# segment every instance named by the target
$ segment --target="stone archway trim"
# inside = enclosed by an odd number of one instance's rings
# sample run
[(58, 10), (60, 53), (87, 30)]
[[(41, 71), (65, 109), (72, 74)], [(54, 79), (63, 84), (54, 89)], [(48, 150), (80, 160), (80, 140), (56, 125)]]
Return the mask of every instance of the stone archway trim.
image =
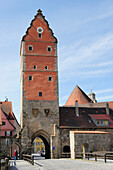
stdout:
[(31, 138), (33, 142), (33, 140), (38, 136), (41, 136), (45, 138), (49, 144), (50, 142), (50, 137), (48, 133), (42, 130), (39, 130), (37, 131), (33, 134)]

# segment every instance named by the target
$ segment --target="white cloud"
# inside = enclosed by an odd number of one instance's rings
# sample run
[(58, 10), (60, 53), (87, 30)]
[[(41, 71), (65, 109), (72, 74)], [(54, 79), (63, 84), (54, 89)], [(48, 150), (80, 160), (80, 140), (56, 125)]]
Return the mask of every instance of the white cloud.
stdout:
[(93, 68), (102, 67), (106, 67), (107, 65), (107, 67), (111, 65), (112, 66), (113, 65), (113, 61), (107, 61), (105, 62), (101, 62), (94, 64), (93, 63), (91, 64), (84, 65), (84, 67), (92, 68), (95, 67)]
[(111, 89), (107, 89), (99, 90), (95, 91), (96, 94), (102, 94), (100, 93), (104, 94), (103, 93), (113, 92), (113, 88), (109, 88)]
[[(88, 43), (90, 44), (85, 44), (84, 42), (76, 43), (73, 45), (71, 45), (71, 44), (62, 48), (64, 49), (60, 51), (60, 55), (62, 56), (60, 63), (59, 61), (60, 65), (59, 70), (66, 75), (66, 73), (71, 76), (77, 74), (77, 75), (81, 75), (83, 77), (95, 76), (98, 77), (101, 75), (102, 77), (104, 74), (105, 73), (109, 73), (113, 71), (113, 68), (111, 67), (107, 68), (109, 67), (107, 66), (112, 66), (113, 62), (113, 61), (109, 61), (108, 58), (109, 58), (106, 53), (107, 53), (111, 50), (113, 50), (113, 34), (110, 33), (106, 35), (98, 38), (96, 41), (90, 42)], [(84, 69), (87, 67), (89, 66), (95, 69), (97, 66), (98, 68), (98, 70), (94, 70), (90, 71)], [(68, 52), (67, 50), (68, 48)]]
[(111, 96), (98, 97), (97, 100), (97, 101), (100, 100), (104, 100), (102, 101), (107, 100), (113, 100), (113, 95), (109, 95)]
[(108, 17), (113, 16), (113, 12), (111, 10), (110, 12), (106, 12), (106, 13), (99, 15), (94, 16), (96, 17), (90, 17), (86, 19), (79, 23), (80, 24), (86, 24), (86, 23), (98, 20), (105, 19)]
[(113, 69), (100, 69), (102, 70), (91, 71), (87, 71), (89, 72), (85, 71), (78, 73), (80, 76), (80, 77), (85, 78), (87, 77), (88, 78), (92, 77), (90, 78), (99, 77), (101, 76), (102, 77), (106, 76), (104, 75), (113, 71)]
[(61, 96), (60, 101), (61, 103), (68, 99), (68, 97), (70, 96), (66, 95), (62, 97)]

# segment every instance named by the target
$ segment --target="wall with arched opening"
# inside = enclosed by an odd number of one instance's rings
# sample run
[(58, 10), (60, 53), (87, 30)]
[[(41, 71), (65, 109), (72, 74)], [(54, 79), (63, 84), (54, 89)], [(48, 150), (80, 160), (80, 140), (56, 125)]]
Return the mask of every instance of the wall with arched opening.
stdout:
[(10, 147), (10, 157), (13, 157), (14, 156), (14, 152), (16, 149), (17, 153), (17, 159), (19, 159), (21, 155), (20, 156), (21, 152), (21, 145), (20, 144), (16, 142), (17, 143), (13, 143)]
[(40, 130), (36, 132), (35, 132), (31, 138), (33, 144), (34, 139), (37, 137), (41, 138), (45, 146), (45, 156), (46, 160), (48, 158), (50, 158), (50, 135), (49, 137), (48, 133), (44, 132), (46, 131)]

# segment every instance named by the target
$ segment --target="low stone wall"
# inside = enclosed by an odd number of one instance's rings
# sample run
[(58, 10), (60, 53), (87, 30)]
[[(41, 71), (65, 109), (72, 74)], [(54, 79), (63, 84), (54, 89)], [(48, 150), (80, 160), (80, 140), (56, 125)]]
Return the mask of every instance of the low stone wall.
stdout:
[(1, 159), (0, 166), (1, 170), (8, 170), (9, 166), (9, 159), (7, 158), (3, 159)]
[(71, 131), (70, 133), (70, 137), (71, 151), (71, 158), (75, 159), (75, 152), (86, 152), (103, 151), (109, 151), (110, 149), (111, 141), (111, 137), (110, 133), (105, 132), (93, 131), (83, 131), (85, 132), (81, 131), (79, 132), (73, 131), (75, 132)]

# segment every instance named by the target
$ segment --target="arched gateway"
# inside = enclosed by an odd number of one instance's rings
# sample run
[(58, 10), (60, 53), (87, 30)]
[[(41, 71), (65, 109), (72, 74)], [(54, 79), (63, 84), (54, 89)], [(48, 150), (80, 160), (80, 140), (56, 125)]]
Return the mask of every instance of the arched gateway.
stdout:
[(32, 137), (32, 143), (33, 141), (36, 137), (42, 138), (41, 139), (43, 140), (45, 147), (45, 158), (50, 158), (50, 138), (49, 134), (48, 134), (42, 130), (40, 130), (36, 132), (35, 133)]
[(37, 135), (42, 138), (45, 144), (47, 156), (45, 157), (59, 158), (60, 154), (59, 125), (59, 110), (58, 87), (58, 75), (57, 52), (57, 40), (49, 26), (48, 22), (43, 15), (41, 10), (38, 10), (38, 13), (32, 21), (29, 28), (28, 28), (26, 33), (23, 37), (21, 43), (21, 122), (22, 134), (21, 136), (22, 152), (27, 153), (31, 153), (31, 146), (33, 139)]

